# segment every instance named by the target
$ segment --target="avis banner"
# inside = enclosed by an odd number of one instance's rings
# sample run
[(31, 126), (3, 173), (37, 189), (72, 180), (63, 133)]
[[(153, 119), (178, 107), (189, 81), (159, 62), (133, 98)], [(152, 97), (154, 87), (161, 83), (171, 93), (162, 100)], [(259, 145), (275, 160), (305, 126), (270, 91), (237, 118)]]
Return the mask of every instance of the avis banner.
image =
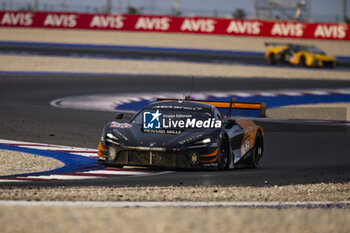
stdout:
[(96, 14), (57, 12), (28, 12), (0, 11), (0, 27), (20, 27), (74, 29), (130, 31), (182, 33), (192, 33), (222, 35), (241, 36), (290, 38), (315, 39), (338, 40), (350, 40), (350, 24), (323, 23), (306, 23), (289, 21), (245, 20), (219, 18), (197, 17), (176, 17), (149, 15), (128, 15), (124, 14), (120, 15)]

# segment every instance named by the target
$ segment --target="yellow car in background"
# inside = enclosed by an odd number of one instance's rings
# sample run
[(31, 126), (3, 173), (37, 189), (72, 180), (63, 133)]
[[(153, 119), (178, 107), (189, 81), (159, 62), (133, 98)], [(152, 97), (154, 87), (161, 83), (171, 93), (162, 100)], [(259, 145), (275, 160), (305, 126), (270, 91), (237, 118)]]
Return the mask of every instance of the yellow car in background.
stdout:
[(336, 61), (334, 57), (328, 55), (327, 56), (325, 52), (314, 46), (310, 46), (295, 44), (273, 43), (265, 43), (265, 46), (270, 46), (265, 53), (265, 57), (270, 65), (275, 65), (279, 63), (285, 63), (298, 66), (307, 67), (335, 67)]

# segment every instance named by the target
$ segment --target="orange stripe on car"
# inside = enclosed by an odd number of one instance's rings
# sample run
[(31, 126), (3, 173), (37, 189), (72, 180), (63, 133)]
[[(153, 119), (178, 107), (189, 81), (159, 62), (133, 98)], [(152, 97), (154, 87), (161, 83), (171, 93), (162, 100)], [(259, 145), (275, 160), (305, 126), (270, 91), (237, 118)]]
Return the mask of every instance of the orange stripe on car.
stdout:
[(99, 157), (107, 158), (108, 156), (103, 154), (101, 151), (98, 151), (97, 153)]
[(108, 151), (108, 149), (105, 149), (102, 144), (103, 143), (99, 142), (98, 149), (100, 151)]
[(201, 163), (211, 163), (216, 161), (217, 159), (217, 155), (219, 148), (217, 148), (213, 153), (205, 155), (200, 155), (200, 157), (209, 157), (216, 156), (211, 160), (205, 161), (201, 161)]
[(207, 161), (201, 163), (211, 163), (216, 161), (217, 159), (217, 155), (214, 159)]
[(205, 155), (200, 155), (200, 157), (211, 157), (217, 155), (218, 149), (220, 148), (217, 148), (213, 153)]
[(105, 149), (100, 141), (98, 147), (98, 152), (97, 153), (99, 157), (107, 158), (106, 157), (108, 156), (105, 154), (103, 154), (109, 150), (107, 149)]

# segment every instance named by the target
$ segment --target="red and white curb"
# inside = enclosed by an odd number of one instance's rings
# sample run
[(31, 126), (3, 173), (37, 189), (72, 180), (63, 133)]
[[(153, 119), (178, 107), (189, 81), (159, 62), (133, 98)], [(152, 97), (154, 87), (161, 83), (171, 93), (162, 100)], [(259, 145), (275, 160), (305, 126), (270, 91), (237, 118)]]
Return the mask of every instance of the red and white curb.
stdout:
[[(110, 177), (127, 176), (149, 176), (165, 174), (171, 172), (167, 171), (161, 172), (135, 168), (131, 169), (125, 168), (126, 169), (112, 168), (104, 168), (104, 169), (88, 171), (71, 173), (57, 174), (48, 175), (28, 176), (16, 176), (9, 178), (0, 178), (0, 183), (5, 182), (24, 182), (46, 180), (73, 180), (94, 179)], [(84, 156), (92, 158), (98, 158), (97, 153), (97, 149), (90, 149), (84, 148), (55, 145), (36, 143), (26, 142), (7, 140), (0, 139), (0, 145), (6, 145), (19, 147), (33, 149), (52, 151), (72, 154)]]
[[(154, 93), (140, 93), (114, 94), (91, 95), (67, 97), (51, 101), (50, 104), (55, 107), (91, 110), (110, 111), (114, 111), (119, 105), (142, 101), (144, 100), (153, 101), (159, 98), (168, 98), (183, 99), (188, 94), (179, 92), (158, 92)], [(192, 93), (191, 96), (194, 99), (206, 99), (212, 97), (261, 97), (298, 96), (315, 95), (313, 96), (332, 95), (338, 94), (345, 95), (350, 94), (350, 88), (345, 88), (343, 89), (320, 89), (298, 90), (282, 90), (248, 91), (211, 92), (210, 91), (204, 92), (200, 92)]]
[(97, 149), (91, 149), (85, 148), (73, 147), (58, 145), (44, 144), (40, 143), (26, 142), (10, 140), (0, 139), (0, 144), (5, 145), (20, 147), (32, 149), (44, 150), (68, 153), (84, 156), (92, 158), (98, 158), (97, 153)]

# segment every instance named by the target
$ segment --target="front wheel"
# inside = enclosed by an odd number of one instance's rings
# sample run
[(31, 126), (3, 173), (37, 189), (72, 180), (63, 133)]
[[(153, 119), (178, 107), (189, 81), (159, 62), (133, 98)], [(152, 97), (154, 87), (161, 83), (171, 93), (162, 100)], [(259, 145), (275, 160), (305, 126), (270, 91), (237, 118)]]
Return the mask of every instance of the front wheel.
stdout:
[(218, 164), (218, 169), (220, 170), (225, 170), (228, 164), (228, 155), (229, 151), (228, 148), (228, 144), (226, 138), (223, 138), (220, 147), (220, 149), (217, 160)]
[(299, 66), (304, 67), (306, 67), (306, 57), (305, 56), (301, 56), (299, 62)]
[(268, 60), (270, 65), (276, 65), (277, 63), (277, 59), (275, 54), (274, 53), (270, 53), (268, 58), (270, 58)]

